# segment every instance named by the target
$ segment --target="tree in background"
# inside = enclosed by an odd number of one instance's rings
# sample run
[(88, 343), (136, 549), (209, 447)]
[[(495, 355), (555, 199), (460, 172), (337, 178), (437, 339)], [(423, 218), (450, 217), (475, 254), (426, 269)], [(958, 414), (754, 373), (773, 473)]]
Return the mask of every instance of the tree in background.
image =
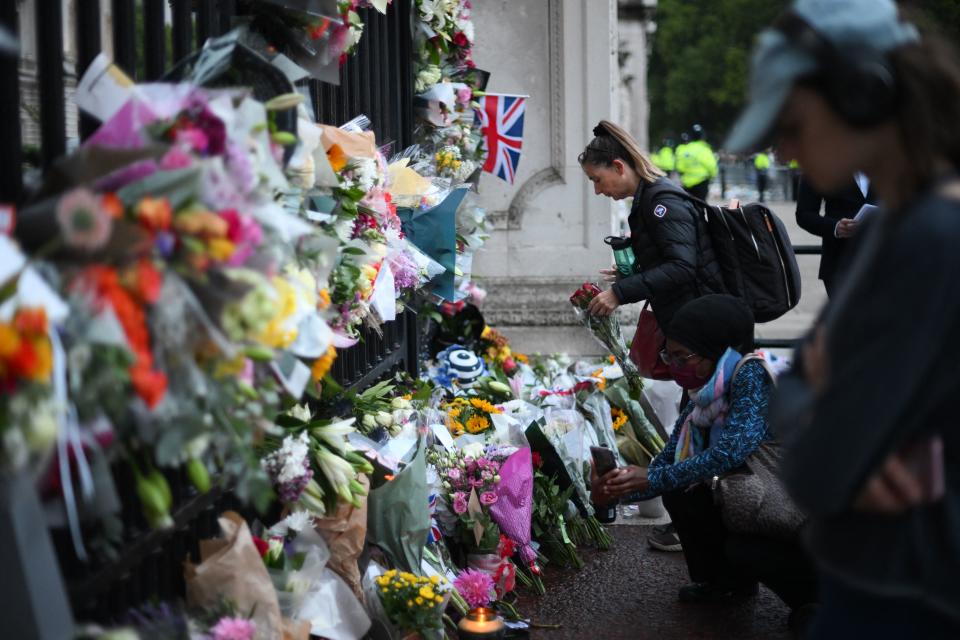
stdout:
[[(719, 146), (745, 102), (748, 80), (749, 56), (757, 33), (772, 22), (777, 15), (790, 4), (788, 0), (659, 0), (656, 13), (657, 28), (652, 37), (652, 51), (649, 65), (648, 86), (650, 101), (650, 141), (658, 141), (667, 136), (675, 140), (695, 122), (703, 125), (712, 144)], [(956, 0), (906, 0), (901, 3), (924, 15), (960, 48), (960, 2)]]
[(788, 4), (787, 0), (659, 0), (656, 15), (657, 28), (653, 35), (648, 85), (651, 105), (651, 141), (667, 137), (678, 139), (678, 134), (697, 122), (703, 125), (712, 144), (719, 144), (744, 104), (746, 92), (750, 53), (757, 33), (774, 19)]

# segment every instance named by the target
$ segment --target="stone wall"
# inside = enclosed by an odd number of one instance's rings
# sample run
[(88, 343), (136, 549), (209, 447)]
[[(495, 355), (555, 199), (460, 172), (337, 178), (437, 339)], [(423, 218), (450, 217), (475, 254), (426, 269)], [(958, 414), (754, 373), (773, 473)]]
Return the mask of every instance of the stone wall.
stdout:
[(496, 224), (490, 240), (475, 260), (475, 272), (490, 294), (483, 310), (489, 323), (501, 328), (527, 351), (597, 352), (585, 332), (574, 329), (575, 320), (566, 299), (582, 281), (596, 278), (598, 269), (610, 262), (610, 252), (602, 239), (612, 232), (614, 203), (596, 195), (575, 160), (590, 138), (593, 126), (602, 118), (618, 119), (617, 10), (614, 0), (485, 0), (473, 3), (477, 37), (475, 57), (478, 66), (492, 73), (488, 91), (529, 95), (522, 156), (515, 185), (509, 185), (485, 173), (480, 182), (481, 201)]

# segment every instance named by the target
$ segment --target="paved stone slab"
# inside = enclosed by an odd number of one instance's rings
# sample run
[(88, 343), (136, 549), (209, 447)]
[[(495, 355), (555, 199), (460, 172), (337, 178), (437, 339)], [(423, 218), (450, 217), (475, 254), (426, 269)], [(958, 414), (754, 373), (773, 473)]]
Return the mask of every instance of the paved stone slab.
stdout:
[(547, 594), (540, 597), (524, 594), (518, 608), (538, 623), (563, 625), (560, 629), (535, 629), (530, 636), (535, 640), (788, 640), (791, 636), (786, 624), (788, 608), (771, 592), (763, 588), (755, 598), (733, 605), (695, 605), (677, 601), (677, 590), (689, 581), (682, 554), (652, 551), (645, 542), (650, 526), (614, 526), (609, 529), (614, 540), (614, 547), (608, 552), (584, 551), (586, 566), (579, 572), (546, 567)]

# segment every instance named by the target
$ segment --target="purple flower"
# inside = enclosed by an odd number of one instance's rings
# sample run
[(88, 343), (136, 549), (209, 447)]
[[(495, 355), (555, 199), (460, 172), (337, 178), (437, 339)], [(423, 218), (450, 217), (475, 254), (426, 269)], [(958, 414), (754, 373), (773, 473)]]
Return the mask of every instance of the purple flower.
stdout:
[(210, 628), (210, 640), (253, 640), (256, 629), (256, 624), (251, 620), (240, 618), (236, 618), (224, 617), (219, 620), (214, 627)]
[(154, 241), (154, 246), (164, 258), (168, 258), (172, 255), (176, 245), (176, 238), (172, 233), (165, 231), (161, 231), (156, 234)]
[(480, 495), (480, 501), (482, 505), (488, 506), (493, 504), (497, 502), (498, 498), (497, 494), (491, 491), (487, 491)]
[(465, 494), (462, 492), (456, 492), (454, 495), (453, 506), (454, 512), (459, 515), (461, 515), (467, 511), (467, 500)]

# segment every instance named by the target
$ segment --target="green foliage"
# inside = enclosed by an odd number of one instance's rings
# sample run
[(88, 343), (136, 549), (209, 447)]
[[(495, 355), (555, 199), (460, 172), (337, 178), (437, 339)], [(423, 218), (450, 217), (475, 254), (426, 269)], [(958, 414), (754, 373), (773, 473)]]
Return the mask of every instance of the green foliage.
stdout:
[(657, 12), (657, 29), (653, 36), (648, 85), (651, 105), (651, 139), (655, 147), (663, 136), (676, 138), (695, 123), (703, 124), (712, 144), (719, 144), (744, 104), (749, 72), (749, 56), (757, 33), (771, 22), (787, 4), (786, 0), (659, 0)]
[[(785, 0), (659, 0), (656, 17), (657, 29), (652, 38), (652, 52), (649, 67), (648, 87), (650, 98), (650, 130), (652, 146), (656, 148), (663, 137), (671, 137), (676, 140), (696, 122), (703, 125), (712, 144), (719, 146), (745, 102), (749, 77), (749, 59), (756, 35), (773, 21), (778, 14), (790, 4)], [(934, 26), (960, 50), (960, 4), (955, 0), (915, 0), (901, 3), (914, 16)]]

